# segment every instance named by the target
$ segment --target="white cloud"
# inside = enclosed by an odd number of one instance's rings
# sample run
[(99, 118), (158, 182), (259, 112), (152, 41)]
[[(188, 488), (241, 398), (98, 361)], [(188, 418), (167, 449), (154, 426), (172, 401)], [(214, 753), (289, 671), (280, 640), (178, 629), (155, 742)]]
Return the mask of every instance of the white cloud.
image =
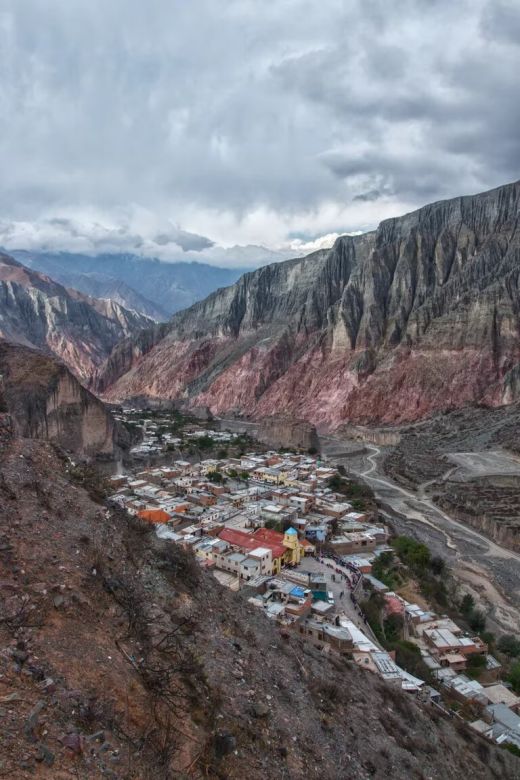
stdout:
[(262, 244), (283, 252), (316, 245), (314, 237), (373, 228), (381, 219), (418, 207), (427, 201), (485, 189), (520, 176), (520, 105), (518, 95), (520, 5), (512, 0), (429, 1), (327, 0), (326, 6), (307, 0), (264, 3), (253, 0), (191, 0), (109, 0), (4, 0), (0, 17), (1, 214), (3, 243), (91, 251), (114, 249), (174, 259), (193, 246), (207, 256), (233, 263), (233, 257), (205, 245), (204, 237), (227, 249), (237, 245)]

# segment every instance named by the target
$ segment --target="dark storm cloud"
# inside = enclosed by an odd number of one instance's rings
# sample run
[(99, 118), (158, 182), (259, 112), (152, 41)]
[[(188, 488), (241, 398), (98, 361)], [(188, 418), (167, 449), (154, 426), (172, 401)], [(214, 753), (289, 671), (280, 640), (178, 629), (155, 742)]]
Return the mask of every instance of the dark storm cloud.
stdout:
[[(4, 228), (0, 239), (53, 242), (52, 233), (77, 246), (137, 248), (144, 252), (210, 251), (214, 238), (280, 244), (291, 236), (372, 227), (379, 219), (435, 199), (488, 188), (520, 176), (519, 94), (520, 50), (520, 7), (517, 1), (497, 1), (329, 0), (324, 4), (303, 0), (266, 3), (259, 0), (194, 0), (188, 4), (182, 0), (87, 0), (4, 0), (0, 14), (0, 161), (2, 168), (0, 207)], [(32, 223), (45, 222), (31, 233)]]

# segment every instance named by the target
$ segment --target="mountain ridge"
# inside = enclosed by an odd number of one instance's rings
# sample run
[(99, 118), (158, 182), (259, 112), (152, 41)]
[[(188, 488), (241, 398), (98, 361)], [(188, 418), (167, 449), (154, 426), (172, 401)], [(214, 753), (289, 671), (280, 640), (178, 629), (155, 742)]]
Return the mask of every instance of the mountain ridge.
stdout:
[(157, 320), (166, 320), (176, 311), (189, 306), (215, 289), (232, 283), (243, 273), (243, 269), (226, 268), (195, 261), (186, 261), (171, 263), (154, 258), (148, 258), (126, 253), (103, 253), (92, 255), (69, 252), (32, 251), (20, 249), (8, 252), (25, 265), (35, 270), (46, 273), (65, 284), (74, 286), (87, 294), (95, 293), (95, 297), (115, 297), (109, 294), (122, 285), (126, 286), (119, 292), (123, 296), (121, 303)]
[(445, 409), (473, 403), (500, 405), (518, 398), (520, 391), (520, 309), (519, 305), (520, 239), (517, 231), (520, 207), (520, 181), (481, 194), (437, 202), (400, 217), (384, 220), (376, 230), (362, 235), (339, 237), (331, 250), (320, 250), (306, 257), (273, 264), (243, 275), (235, 284), (210, 294), (206, 299), (173, 316), (168, 325), (136, 343), (130, 339), (119, 345), (95, 379), (95, 386), (110, 399), (139, 395), (180, 399), (189, 404), (206, 404), (217, 415), (235, 411), (258, 417), (284, 410), (331, 429), (345, 421), (405, 422)]

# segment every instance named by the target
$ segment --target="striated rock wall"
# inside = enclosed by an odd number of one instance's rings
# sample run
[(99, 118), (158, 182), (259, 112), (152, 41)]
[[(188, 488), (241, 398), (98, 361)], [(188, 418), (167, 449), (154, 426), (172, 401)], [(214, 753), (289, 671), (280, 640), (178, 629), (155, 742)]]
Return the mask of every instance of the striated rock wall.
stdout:
[(255, 436), (259, 441), (275, 448), (285, 447), (290, 448), (307, 450), (312, 449), (319, 452), (319, 441), (315, 427), (306, 421), (300, 420), (296, 420), (282, 416), (275, 416), (264, 418), (259, 425), (257, 430)]
[(516, 230), (520, 213), (520, 186), (519, 182), (479, 195), (435, 203), (404, 216), (382, 222), (377, 231), (361, 236), (344, 236), (330, 249), (247, 273), (236, 283), (175, 316), (161, 334), (155, 329), (149, 337), (117, 348), (99, 374), (96, 386), (110, 398), (117, 399), (137, 394), (182, 399), (196, 405), (207, 405), (215, 415), (235, 409), (256, 418), (282, 413), (331, 429), (345, 422), (393, 424), (416, 420), (435, 412), (477, 403), (493, 406), (510, 403), (520, 396), (520, 232)]
[(58, 444), (66, 450), (83, 456), (111, 458), (127, 447), (126, 433), (117, 427), (102, 402), (85, 389), (64, 365), (47, 356), (24, 347), (0, 343), (0, 371), (3, 377), (3, 388), (6, 407), (9, 411), (18, 434), (24, 437), (49, 440)]

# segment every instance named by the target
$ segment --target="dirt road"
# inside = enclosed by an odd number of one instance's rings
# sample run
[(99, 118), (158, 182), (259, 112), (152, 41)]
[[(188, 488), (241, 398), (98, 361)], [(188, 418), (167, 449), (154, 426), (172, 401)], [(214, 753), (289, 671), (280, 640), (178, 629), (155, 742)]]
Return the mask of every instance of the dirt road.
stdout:
[(339, 437), (323, 437), (321, 443), (324, 454), (332, 461), (345, 466), (347, 470), (363, 478), (374, 491), (384, 513), (400, 533), (412, 533), (428, 545), (433, 552), (446, 558), (465, 590), (472, 592), (486, 610), (489, 629), (501, 631), (520, 631), (520, 554), (506, 549), (442, 511), (420, 490), (416, 492), (403, 488), (384, 475), (381, 466), (382, 449), (372, 444), (365, 444), (365, 453), (361, 456), (340, 457), (347, 443)]

